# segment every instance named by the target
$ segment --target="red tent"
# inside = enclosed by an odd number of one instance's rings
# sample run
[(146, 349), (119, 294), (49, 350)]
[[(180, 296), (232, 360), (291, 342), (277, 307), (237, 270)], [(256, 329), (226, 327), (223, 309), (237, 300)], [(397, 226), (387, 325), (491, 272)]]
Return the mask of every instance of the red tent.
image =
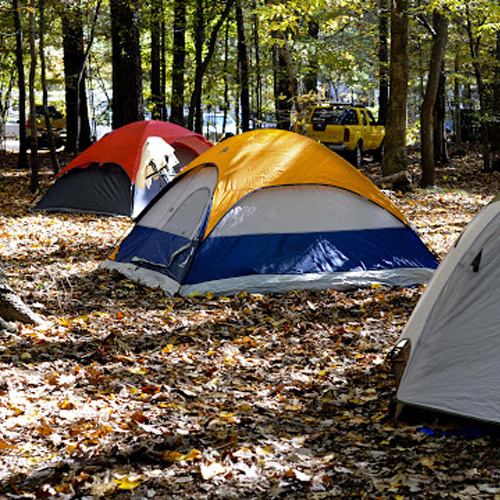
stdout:
[(142, 121), (129, 124), (106, 135), (74, 159), (57, 175), (54, 183), (33, 210), (61, 212), (73, 211), (106, 214), (137, 216), (176, 173), (203, 152), (211, 147), (211, 143), (203, 136), (190, 131), (178, 125), (161, 121)]

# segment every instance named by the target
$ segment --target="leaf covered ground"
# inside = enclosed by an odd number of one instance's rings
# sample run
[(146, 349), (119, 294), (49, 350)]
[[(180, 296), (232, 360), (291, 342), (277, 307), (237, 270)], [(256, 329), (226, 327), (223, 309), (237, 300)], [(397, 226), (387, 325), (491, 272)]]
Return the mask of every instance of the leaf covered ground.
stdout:
[[(42, 326), (16, 325), (16, 333), (0, 332), (0, 498), (225, 499), (260, 498), (295, 499), (354, 498), (500, 498), (500, 453), (498, 438), (491, 434), (463, 435), (439, 420), (407, 423), (394, 420), (395, 384), (389, 355), (423, 289), (378, 287), (345, 293), (333, 291), (223, 297), (170, 298), (98, 267), (132, 225), (128, 219), (78, 215), (50, 215), (30, 213), (29, 176), (15, 168), (15, 156), (0, 157), (0, 257), (12, 287), (48, 322)], [(438, 171), (438, 187), (406, 194), (387, 192), (437, 254), (443, 256), (470, 219), (498, 192), (500, 174), (482, 174), (478, 158), (472, 152)], [(373, 179), (379, 175), (379, 166), (368, 163), (364, 172)], [(44, 188), (50, 181), (49, 169), (41, 171)], [(418, 164), (411, 171), (418, 177)]]

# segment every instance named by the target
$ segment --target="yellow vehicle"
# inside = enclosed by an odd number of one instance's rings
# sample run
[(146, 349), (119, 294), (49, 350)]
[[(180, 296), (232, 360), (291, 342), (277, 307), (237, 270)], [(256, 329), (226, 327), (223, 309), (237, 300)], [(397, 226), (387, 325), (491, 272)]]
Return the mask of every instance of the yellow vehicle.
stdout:
[[(49, 105), (48, 109), (52, 131), (53, 131), (55, 144), (59, 147), (65, 143), (67, 134), (67, 126), (66, 119), (62, 113), (53, 105)], [(37, 136), (39, 147), (49, 146), (49, 139), (44, 116), (43, 113), (43, 106), (37, 104), (36, 109), (36, 114)], [(31, 132), (30, 121), (28, 120), (27, 126), (28, 132), (28, 136), (31, 136)]]
[(344, 155), (357, 169), (361, 166), (364, 152), (371, 152), (377, 160), (381, 160), (385, 134), (385, 127), (377, 124), (370, 110), (360, 105), (339, 104), (338, 103), (314, 107), (305, 122), (306, 135), (312, 139), (320, 142), (330, 149)]

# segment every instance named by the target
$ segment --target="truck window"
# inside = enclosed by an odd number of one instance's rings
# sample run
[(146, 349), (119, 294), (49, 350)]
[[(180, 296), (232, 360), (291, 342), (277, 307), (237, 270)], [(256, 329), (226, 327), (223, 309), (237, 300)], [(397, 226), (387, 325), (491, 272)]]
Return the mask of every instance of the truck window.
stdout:
[(358, 118), (357, 113), (353, 110), (346, 108), (339, 122), (340, 125), (357, 125), (359, 122)]
[(360, 113), (362, 117), (362, 122), (365, 127), (368, 123), (366, 112), (364, 110), (360, 110)]
[(377, 123), (373, 115), (370, 110), (367, 110), (368, 118), (369, 118), (369, 122), (371, 126), (376, 126), (377, 124)]
[(335, 108), (316, 108), (313, 112), (311, 119), (312, 124), (339, 125), (343, 115), (343, 109)]

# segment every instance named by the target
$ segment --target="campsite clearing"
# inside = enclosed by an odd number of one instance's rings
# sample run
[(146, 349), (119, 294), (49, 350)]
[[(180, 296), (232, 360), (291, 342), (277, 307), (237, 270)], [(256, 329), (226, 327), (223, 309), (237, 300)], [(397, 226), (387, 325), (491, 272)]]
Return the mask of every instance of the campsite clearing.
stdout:
[[(82, 215), (29, 213), (28, 176), (14, 168), (14, 156), (1, 159), (0, 255), (10, 282), (23, 299), (52, 323), (50, 327), (38, 328), (22, 325), (13, 333), (3, 332), (0, 353), (0, 492), (19, 498), (287, 498), (494, 498), (499, 495), (500, 453), (496, 436), (457, 436), (447, 421), (413, 425), (393, 421), (391, 415), (395, 386), (386, 358), (421, 294), (422, 288), (391, 289), (378, 287), (351, 292), (305, 291), (271, 295), (241, 295), (218, 299), (210, 295), (174, 299), (97, 268), (132, 225), (127, 219)], [(425, 241), (442, 257), (474, 214), (488, 202), (500, 187), (500, 174), (483, 174), (472, 153), (439, 171), (439, 188), (406, 194), (388, 193), (391, 199), (416, 227)], [(368, 177), (378, 175), (378, 166), (372, 163), (364, 168)]]

